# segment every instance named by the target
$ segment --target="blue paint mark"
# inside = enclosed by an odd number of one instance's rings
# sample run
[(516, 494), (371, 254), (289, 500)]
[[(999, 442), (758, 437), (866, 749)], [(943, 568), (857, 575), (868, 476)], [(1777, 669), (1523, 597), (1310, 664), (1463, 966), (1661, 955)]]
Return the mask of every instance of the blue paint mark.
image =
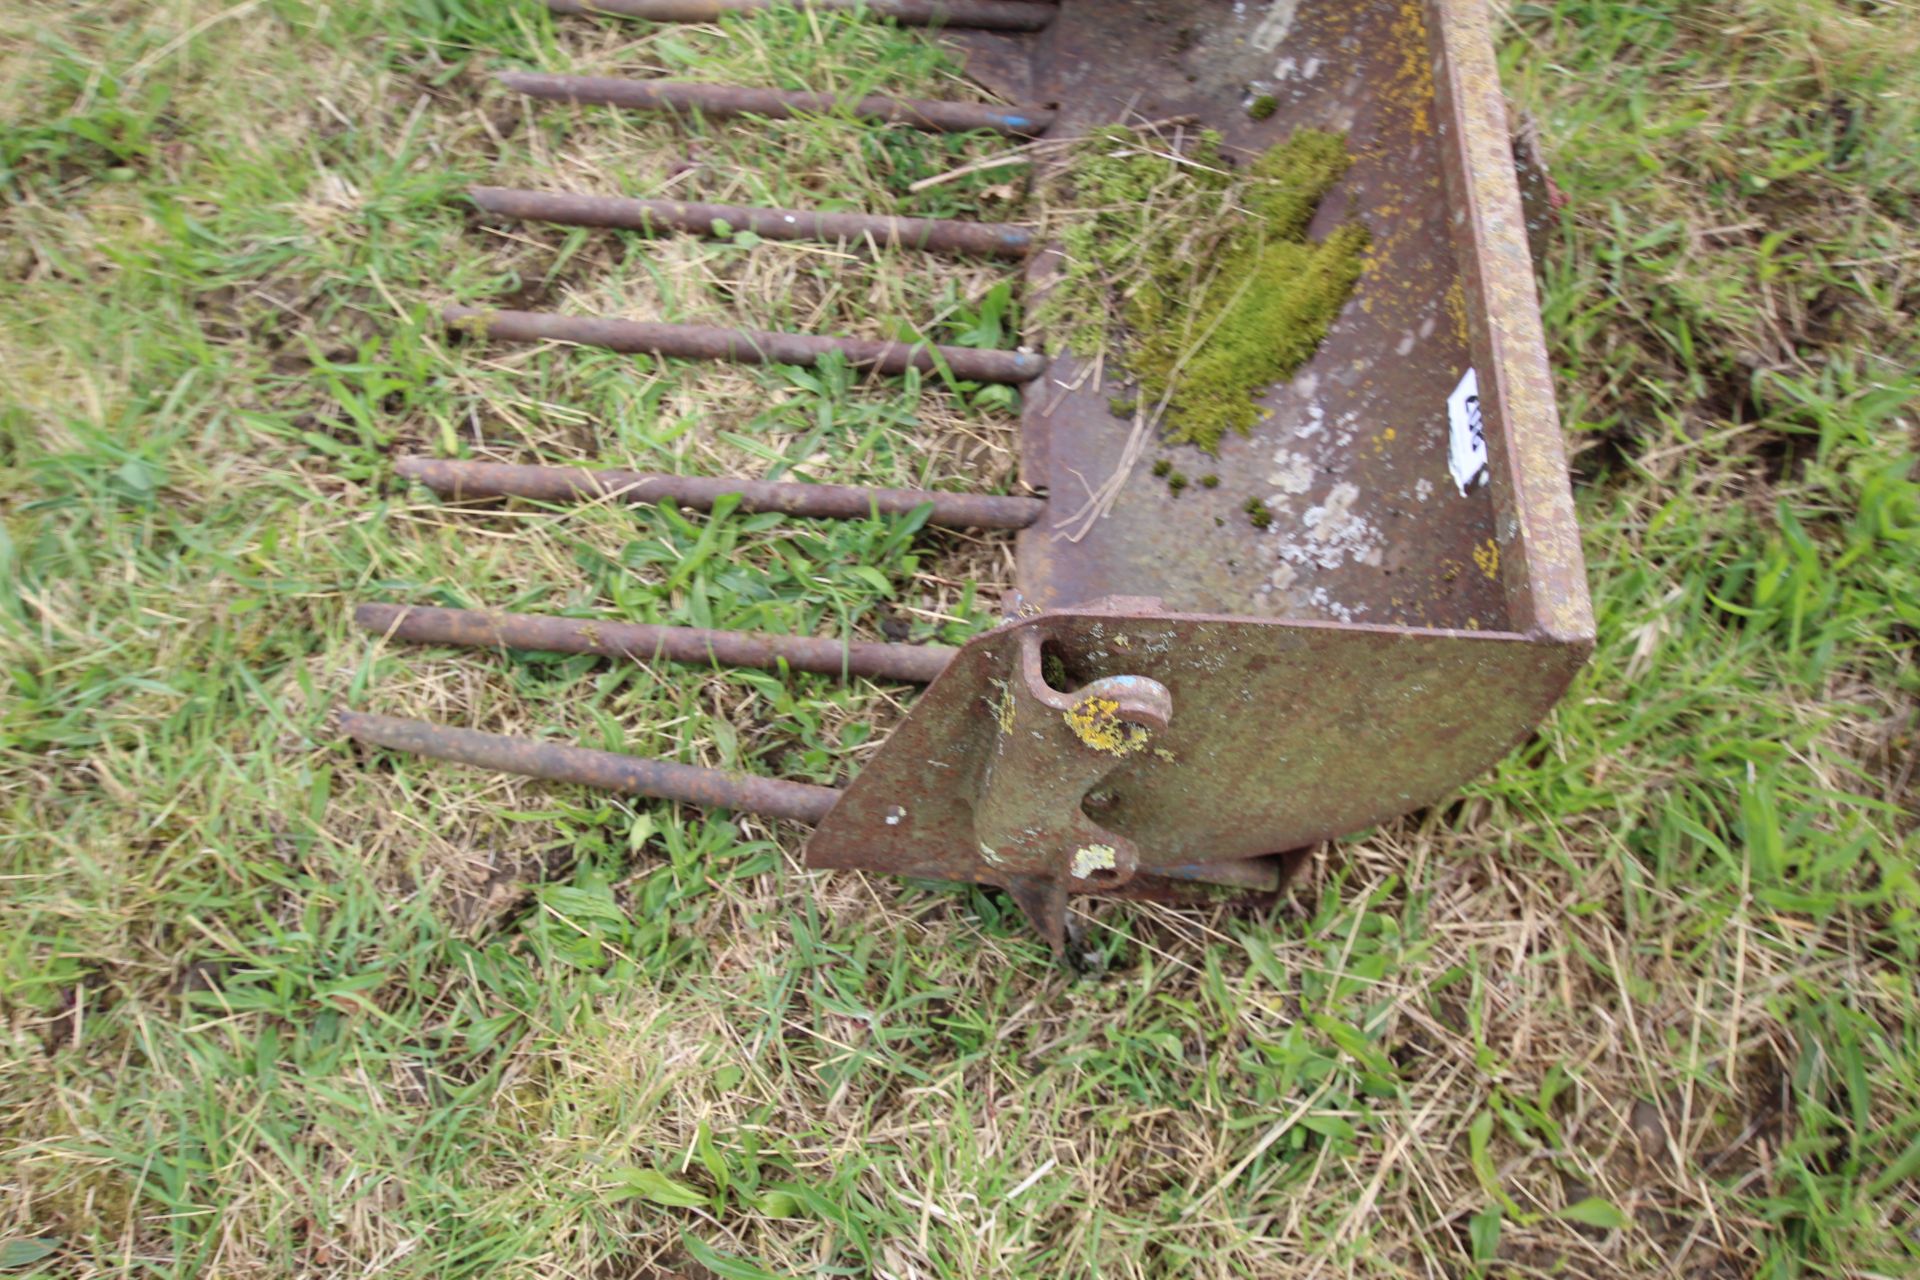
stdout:
[(1026, 129), (1031, 123), (1030, 118), (1020, 115), (1004, 115), (999, 118), (1003, 124), (1010, 128), (1017, 129)]

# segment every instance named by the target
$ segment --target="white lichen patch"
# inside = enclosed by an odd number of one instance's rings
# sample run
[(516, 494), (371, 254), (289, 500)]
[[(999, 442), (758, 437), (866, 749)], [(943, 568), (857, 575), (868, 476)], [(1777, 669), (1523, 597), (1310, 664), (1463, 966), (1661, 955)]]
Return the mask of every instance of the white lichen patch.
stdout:
[(1075, 854), (1072, 870), (1076, 878), (1085, 879), (1096, 871), (1111, 870), (1117, 866), (1117, 852), (1113, 846), (1102, 844), (1094, 844), (1079, 848)]
[(1310, 536), (1317, 542), (1329, 542), (1345, 533), (1354, 520), (1352, 507), (1361, 492), (1356, 484), (1343, 481), (1332, 487), (1323, 505), (1310, 509), (1304, 521), (1310, 532)]
[(1306, 454), (1283, 449), (1275, 453), (1276, 470), (1267, 477), (1267, 481), (1281, 492), (1292, 495), (1304, 494), (1312, 487), (1314, 476), (1313, 460)]
[(1302, 440), (1314, 438), (1324, 433), (1326, 426), (1326, 412), (1323, 406), (1316, 401), (1306, 405), (1302, 422), (1294, 430), (1295, 437)]
[(1356, 607), (1350, 607), (1332, 597), (1326, 587), (1315, 587), (1308, 597), (1306, 602), (1326, 616), (1342, 622), (1350, 623), (1356, 621), (1359, 615), (1367, 612), (1367, 607), (1363, 604)]
[(1250, 36), (1250, 44), (1263, 51), (1270, 52), (1276, 49), (1285, 41), (1295, 22), (1301, 0), (1273, 0)]
[(1333, 570), (1350, 563), (1373, 567), (1383, 564), (1385, 545), (1383, 532), (1367, 517), (1361, 488), (1350, 481), (1336, 481), (1321, 499), (1307, 509), (1299, 520), (1276, 521), (1277, 534), (1272, 543), (1277, 563), (1264, 590), (1294, 593), (1297, 604), (1309, 604), (1334, 617), (1351, 622), (1351, 613), (1341, 608), (1321, 587), (1303, 596), (1293, 589), (1303, 585), (1302, 576), (1316, 570)]

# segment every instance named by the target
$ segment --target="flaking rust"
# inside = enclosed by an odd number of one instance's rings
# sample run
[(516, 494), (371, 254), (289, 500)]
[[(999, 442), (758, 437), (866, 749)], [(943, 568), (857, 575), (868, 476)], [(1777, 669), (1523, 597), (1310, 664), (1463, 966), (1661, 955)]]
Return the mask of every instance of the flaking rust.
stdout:
[[(874, 10), (942, 28), (979, 80), (1013, 106), (843, 98), (820, 92), (517, 75), (507, 84), (537, 97), (688, 116), (833, 112), (868, 126), (1047, 134), (1043, 169), (1095, 132), (1157, 119), (1216, 133), (1221, 164), (1255, 163), (1297, 137), (1341, 138), (1342, 158), (1311, 185), (1317, 212), (1287, 228), (1303, 261), (1336, 236), (1364, 258), (1311, 318), (1326, 333), (1296, 371), (1207, 409), (1219, 451), (1137, 438), (1142, 392), (1037, 328), (1015, 352), (455, 308), (446, 317), (489, 341), (560, 339), (664, 356), (803, 363), (837, 351), (881, 376), (913, 369), (1021, 384), (1022, 494), (970, 494), (414, 459), (401, 472), (455, 499), (668, 502), (704, 511), (731, 494), (742, 508), (803, 518), (892, 519), (915, 513), (954, 527), (1014, 530), (1017, 588), (1003, 624), (955, 648), (390, 606), (364, 607), (360, 624), (387, 640), (592, 653), (616, 662), (666, 660), (927, 684), (902, 723), (842, 790), (345, 712), (339, 727), (364, 743), (458, 762), (813, 824), (808, 864), (1003, 887), (1057, 953), (1065, 950), (1069, 898), (1084, 895), (1206, 904), (1273, 893), (1311, 847), (1443, 798), (1520, 741), (1559, 698), (1592, 644), (1592, 623), (1484, 0), (1062, 0), (1057, 4), (892, 0)], [(1043, 298), (1064, 257), (1024, 227), (484, 189), (476, 197), (493, 213), (599, 226), (713, 235), (715, 219), (796, 239), (857, 237), (1023, 261), (1030, 301)], [(1476, 372), (1487, 480), (1462, 492), (1450, 482), (1448, 397)], [(620, 0), (636, 13), (668, 21), (761, 7), (760, 0)]]

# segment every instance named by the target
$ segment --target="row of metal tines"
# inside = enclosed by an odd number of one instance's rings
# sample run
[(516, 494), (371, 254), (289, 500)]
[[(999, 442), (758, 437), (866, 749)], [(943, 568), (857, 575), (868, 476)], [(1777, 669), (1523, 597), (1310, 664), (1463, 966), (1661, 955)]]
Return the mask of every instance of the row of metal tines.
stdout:
[[(355, 611), (358, 626), (389, 639), (425, 644), (516, 649), (808, 672), (916, 683), (932, 682), (955, 654), (948, 646), (859, 641), (390, 604), (364, 604)], [(546, 502), (619, 501), (709, 510), (723, 495), (737, 496), (739, 510), (818, 518), (862, 518), (930, 509), (929, 523), (945, 527), (1017, 530), (1039, 521), (1046, 504), (1041, 498), (410, 457), (397, 459), (397, 473), (456, 501), (513, 497)], [(1046, 358), (1034, 353), (449, 305), (442, 313), (448, 326), (511, 341), (558, 341), (630, 353), (705, 360), (812, 365), (832, 352), (873, 373), (937, 372), (970, 382), (1024, 384), (1044, 372)], [(1034, 247), (1031, 229), (1013, 224), (477, 187), (470, 198), (490, 214), (569, 226), (710, 235), (746, 229), (767, 240), (877, 244), (940, 253), (1025, 259)], [(340, 711), (340, 731), (369, 744), (496, 770), (813, 823), (825, 815), (839, 795), (834, 788), (738, 774), (360, 712)], [(856, 98), (734, 85), (508, 72), (497, 77), (504, 87), (536, 98), (710, 119), (849, 115), (862, 121), (946, 132), (986, 131), (1018, 138), (1037, 137), (1053, 122), (1050, 110), (869, 95)], [(1051, 22), (1056, 5), (1038, 0), (805, 0), (800, 9), (853, 11), (903, 24), (1033, 32)], [(610, 14), (663, 22), (700, 22), (773, 7), (777, 0), (547, 0), (557, 14)]]

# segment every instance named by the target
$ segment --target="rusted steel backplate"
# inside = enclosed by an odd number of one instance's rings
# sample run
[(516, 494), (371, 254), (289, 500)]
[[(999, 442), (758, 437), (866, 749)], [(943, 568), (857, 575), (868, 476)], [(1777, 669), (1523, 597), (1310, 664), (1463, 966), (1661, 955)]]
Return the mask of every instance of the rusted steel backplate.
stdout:
[[(1509, 236), (1501, 220), (1513, 198), (1512, 166), (1484, 155), (1488, 128), (1505, 147), (1481, 0), (1242, 0), (1065, 0), (1026, 64), (998, 37), (954, 32), (975, 59), (969, 66), (989, 84), (1059, 108), (1053, 137), (1119, 121), (1190, 116), (1250, 155), (1308, 126), (1346, 133), (1355, 163), (1317, 214), (1314, 237), (1355, 218), (1374, 240), (1361, 281), (1316, 357), (1260, 401), (1270, 414), (1247, 438), (1229, 436), (1216, 460), (1190, 447), (1166, 451), (1187, 475), (1216, 474), (1219, 486), (1172, 492), (1141, 460), (1110, 514), (1076, 543), (1061, 526), (1086, 493), (1116, 471), (1131, 427), (1108, 407), (1122, 387), (1114, 369), (1097, 385), (1084, 362), (1062, 356), (1026, 391), (1022, 443), (1023, 479), (1050, 492), (1055, 516), (1020, 535), (1019, 580), (1029, 600), (1055, 608), (1116, 594), (1159, 595), (1168, 609), (1418, 627), (1531, 631), (1534, 617), (1509, 611), (1516, 599), (1529, 606), (1526, 534), (1564, 543), (1514, 516), (1525, 503), (1550, 507), (1545, 524), (1571, 532), (1564, 471), (1523, 235)], [(1491, 375), (1489, 434), (1523, 438), (1523, 449), (1494, 448), (1493, 481), (1462, 496), (1449, 479), (1447, 398), (1472, 365)], [(1565, 635), (1577, 635), (1585, 598), (1576, 572), (1556, 575)], [(1242, 507), (1257, 496), (1274, 514), (1268, 529), (1254, 529)], [(1258, 121), (1247, 110), (1255, 94), (1272, 96), (1276, 110)], [(1040, 288), (1054, 263), (1044, 254), (1029, 277)], [(1539, 482), (1515, 486), (1516, 468)]]
[(1089, 819), (1136, 845), (1142, 874), (1295, 849), (1360, 829), (1442, 797), (1498, 760), (1552, 706), (1585, 656), (1584, 645), (1543, 643), (1518, 635), (1393, 629), (1318, 623), (1274, 623), (1220, 616), (1079, 612), (1041, 615), (977, 637), (958, 655), (817, 828), (806, 849), (810, 866), (863, 867), (912, 876), (1000, 883), (1003, 874), (982, 855), (974, 817), (984, 771), (999, 752), (1004, 692), (1016, 679), (1021, 634), (1033, 630), (1062, 661), (1070, 686), (1121, 675), (1157, 682), (1171, 695), (1171, 715), (1146, 748), (1122, 758), (1085, 805)]

